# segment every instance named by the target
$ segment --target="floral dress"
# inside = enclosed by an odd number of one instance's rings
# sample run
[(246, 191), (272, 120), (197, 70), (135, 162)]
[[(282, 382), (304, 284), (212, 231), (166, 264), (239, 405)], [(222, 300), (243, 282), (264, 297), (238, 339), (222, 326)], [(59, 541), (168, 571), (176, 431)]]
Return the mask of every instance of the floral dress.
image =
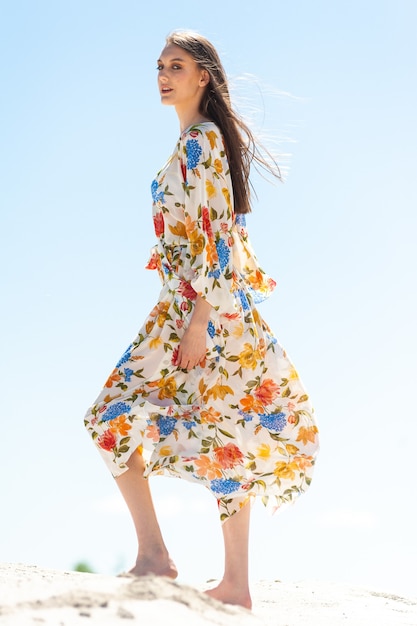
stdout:
[[(259, 267), (248, 239), (244, 215), (234, 213), (231, 179), (222, 137), (217, 126), (210, 121), (190, 127), (183, 132), (171, 157), (152, 183), (153, 218), (157, 243), (146, 268), (157, 270), (163, 283), (158, 302), (108, 378), (103, 390), (85, 417), (85, 425), (114, 477), (126, 472), (128, 459), (137, 448), (142, 453), (146, 463), (145, 476), (161, 474), (183, 478), (206, 486), (217, 499), (222, 522), (237, 511), (253, 496), (261, 496), (263, 503), (273, 510), (292, 501), (309, 486), (318, 445), (318, 432), (309, 398), (292, 363), (255, 306), (270, 294), (276, 283)], [(173, 364), (182, 337), (190, 322), (198, 294), (212, 306), (207, 329), (206, 360), (189, 372)]]

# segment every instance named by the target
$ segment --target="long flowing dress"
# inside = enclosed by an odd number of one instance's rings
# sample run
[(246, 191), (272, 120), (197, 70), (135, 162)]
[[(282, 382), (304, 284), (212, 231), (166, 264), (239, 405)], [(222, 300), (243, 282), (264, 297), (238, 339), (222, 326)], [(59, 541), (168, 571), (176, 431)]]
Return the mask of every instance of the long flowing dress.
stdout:
[[(254, 496), (260, 496), (263, 503), (274, 511), (284, 504), (292, 501), (309, 486), (318, 446), (318, 431), (309, 397), (292, 363), (255, 306), (270, 294), (276, 283), (259, 267), (247, 235), (244, 216), (233, 212), (233, 193), (228, 163), (221, 133), (213, 122), (205, 122), (191, 127), (182, 133), (171, 157), (152, 183), (153, 219), (157, 241), (147, 267), (158, 271), (163, 284), (158, 302), (110, 375), (101, 393), (86, 415), (85, 425), (114, 477), (126, 472), (128, 459), (137, 448), (143, 454), (146, 464), (145, 476), (160, 474), (179, 477), (205, 485), (217, 499), (221, 521), (225, 521)], [(190, 322), (198, 294), (212, 306), (207, 329), (207, 348), (205, 362), (188, 372), (173, 364), (180, 341)]]

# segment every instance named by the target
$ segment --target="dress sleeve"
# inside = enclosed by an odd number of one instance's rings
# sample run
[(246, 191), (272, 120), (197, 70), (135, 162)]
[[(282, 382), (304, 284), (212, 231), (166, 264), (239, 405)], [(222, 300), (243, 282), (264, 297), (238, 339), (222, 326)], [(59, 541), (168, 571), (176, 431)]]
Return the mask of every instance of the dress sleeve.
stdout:
[(207, 130), (200, 127), (194, 127), (182, 136), (179, 145), (179, 158), (184, 196), (185, 229), (190, 245), (190, 267), (192, 274), (190, 282), (193, 289), (211, 305), (219, 314), (233, 313), (237, 310), (233, 269), (233, 193), (228, 163), (221, 136), (216, 127)]

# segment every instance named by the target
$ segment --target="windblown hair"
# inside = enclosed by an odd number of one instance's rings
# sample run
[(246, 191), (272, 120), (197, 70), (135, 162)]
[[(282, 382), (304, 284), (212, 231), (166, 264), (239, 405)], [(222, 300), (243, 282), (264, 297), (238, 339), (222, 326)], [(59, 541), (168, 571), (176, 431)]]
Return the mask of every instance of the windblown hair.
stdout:
[[(233, 189), (235, 213), (247, 213), (251, 211), (251, 198), (250, 169), (252, 161), (275, 177), (281, 180), (281, 173), (277, 164), (265, 149), (261, 151), (251, 131), (238, 114), (232, 108), (229, 91), (227, 77), (217, 52), (213, 45), (205, 38), (197, 33), (186, 31), (175, 31), (166, 38), (167, 44), (175, 44), (189, 53), (200, 67), (208, 72), (210, 79), (201, 101), (200, 113), (218, 126), (223, 136), (229, 165)], [(263, 154), (270, 158), (264, 158)]]

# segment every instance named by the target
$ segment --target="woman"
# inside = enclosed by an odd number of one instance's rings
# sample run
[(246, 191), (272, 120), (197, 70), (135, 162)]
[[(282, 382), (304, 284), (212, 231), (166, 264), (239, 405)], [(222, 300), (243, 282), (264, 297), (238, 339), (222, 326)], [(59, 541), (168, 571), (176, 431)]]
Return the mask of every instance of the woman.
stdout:
[(140, 576), (149, 573), (175, 578), (178, 574), (162, 538), (149, 489), (148, 476), (162, 473), (206, 485), (217, 499), (225, 543), (225, 569), (222, 583), (206, 593), (220, 601), (251, 607), (248, 574), (249, 503), (257, 496), (274, 510), (291, 501), (309, 486), (317, 447), (317, 431), (309, 399), (291, 362), (258, 312), (254, 304), (268, 296), (275, 284), (259, 267), (246, 235), (244, 214), (250, 211), (249, 168), (253, 159), (279, 176), (258, 153), (251, 133), (231, 108), (225, 73), (214, 47), (202, 36), (187, 32), (170, 35), (157, 63), (159, 91), (162, 103), (175, 107), (182, 132), (173, 153), (152, 184), (153, 217), (157, 242), (147, 268), (158, 270), (163, 286), (159, 299), (138, 334), (115, 367), (97, 400), (88, 412), (84, 423), (114, 476), (128, 506), (135, 525), (139, 545), (136, 563), (130, 573)]

